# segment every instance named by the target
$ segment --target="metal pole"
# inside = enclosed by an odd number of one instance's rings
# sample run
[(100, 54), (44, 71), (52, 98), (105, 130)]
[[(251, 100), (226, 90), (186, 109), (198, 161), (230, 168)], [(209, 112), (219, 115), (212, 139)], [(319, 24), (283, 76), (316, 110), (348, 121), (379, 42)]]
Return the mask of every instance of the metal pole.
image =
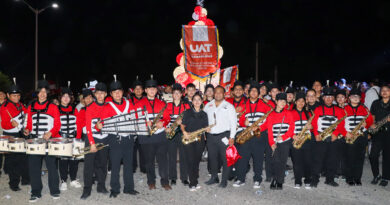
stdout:
[(38, 10), (33, 11), (35, 12), (35, 80), (34, 78), (35, 84), (35, 90), (37, 89), (38, 85), (38, 14), (39, 14)]
[(258, 68), (259, 70), (258, 63), (258, 59), (259, 61), (258, 56), (259, 52), (258, 54), (258, 48), (259, 44), (257, 40), (256, 45), (256, 62), (255, 69), (256, 67), (255, 74), (255, 78), (256, 82), (260, 82), (258, 80), (259, 71)]

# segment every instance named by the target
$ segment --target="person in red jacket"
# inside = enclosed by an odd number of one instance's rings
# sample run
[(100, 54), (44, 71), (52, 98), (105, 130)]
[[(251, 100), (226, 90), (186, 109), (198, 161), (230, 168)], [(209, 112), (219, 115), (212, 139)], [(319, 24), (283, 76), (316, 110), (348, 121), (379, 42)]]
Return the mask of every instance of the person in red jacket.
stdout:
[[(33, 138), (42, 138), (46, 140), (57, 136), (61, 126), (60, 114), (57, 106), (47, 101), (47, 97), (49, 90), (49, 83), (45, 80), (38, 81), (38, 88), (37, 92), (38, 100), (33, 102), (28, 106), (27, 113), (27, 125), (24, 131), (24, 135)], [(31, 183), (31, 195), (30, 202), (36, 202), (41, 197), (42, 185), (41, 177), (42, 169), (41, 170), (42, 160), (45, 159), (47, 170), (48, 168), (49, 185), (50, 193), (53, 199), (59, 199), (60, 195), (59, 184), (59, 178), (57, 166), (57, 157), (47, 155), (43, 156), (39, 155), (28, 155), (29, 172)]]
[(290, 111), (284, 110), (287, 103), (287, 97), (286, 93), (278, 93), (276, 96), (276, 107), (274, 111), (269, 115), (266, 121), (266, 125), (268, 132), (268, 138), (269, 144), (273, 152), (272, 155), (271, 167), (272, 173), (272, 180), (270, 186), (271, 189), (281, 190), (283, 188), (287, 159), (288, 159), (291, 143), (291, 138), (293, 137), (294, 133), (295, 126), (292, 115)]
[[(104, 194), (108, 193), (105, 184), (107, 173), (108, 147), (102, 149), (97, 152), (96, 144), (99, 143), (106, 145), (108, 144), (107, 134), (103, 134), (96, 129), (96, 124), (101, 118), (101, 114), (103, 111), (105, 104), (105, 99), (107, 95), (107, 86), (103, 83), (99, 82), (96, 85), (94, 94), (96, 101), (86, 105), (85, 110), (85, 122), (86, 132), (87, 136), (85, 140), (85, 147), (90, 146), (91, 153), (84, 155), (84, 168), (83, 173), (84, 185), (83, 192), (81, 198), (85, 200), (90, 196), (93, 182), (93, 176), (95, 172), (97, 180), (97, 192)], [(84, 99), (88, 99), (92, 96), (92, 92), (88, 89), (83, 90)]]
[[(297, 148), (292, 147), (291, 152), (293, 164), (293, 168), (295, 181), (295, 188), (299, 189), (302, 185), (302, 178), (305, 177), (304, 182), (306, 189), (310, 189), (311, 177), (312, 156), (311, 151), (311, 144), (310, 140), (306, 140), (300, 149), (295, 149)], [(305, 97), (305, 93), (296, 93), (295, 108), (291, 111), (293, 119), (295, 126), (293, 140), (297, 140), (297, 136), (307, 124), (309, 119), (311, 115), (306, 109)], [(309, 127), (305, 134), (309, 134), (311, 137), (311, 133), (310, 131), (312, 127), (309, 123)]]
[[(177, 150), (179, 150), (180, 172), (180, 179), (184, 185), (189, 185), (188, 178), (188, 174), (186, 166), (186, 161), (184, 157), (184, 146), (182, 143), (182, 133), (179, 127), (181, 123), (181, 120), (178, 120), (179, 125), (173, 138), (169, 139), (168, 144), (168, 156), (169, 178), (171, 181), (171, 185), (175, 185), (177, 177)], [(172, 87), (173, 102), (168, 103), (163, 116), (164, 126), (167, 127), (165, 130), (168, 135), (172, 131), (170, 127), (177, 119), (179, 115), (183, 114), (185, 110), (190, 109), (190, 104), (181, 101), (182, 91), (183, 90), (181, 85), (176, 83)]]
[(208, 84), (205, 86), (204, 97), (203, 105), (206, 106), (208, 102), (211, 102), (214, 98), (214, 86), (212, 84)]
[[(69, 87), (65, 87), (61, 89), (60, 98), (60, 105), (58, 106), (60, 114), (61, 126), (59, 133), (59, 137), (71, 139), (75, 139), (80, 132), (77, 131), (83, 128), (79, 121), (78, 117), (79, 113), (71, 104), (71, 98), (73, 94)], [(59, 169), (61, 181), (60, 188), (61, 192), (67, 190), (67, 179), (69, 174), (71, 180), (70, 185), (76, 188), (81, 188), (81, 185), (76, 178), (77, 176), (78, 166), (79, 160), (73, 158), (67, 157), (61, 157), (59, 161)], [(81, 137), (80, 133), (78, 137)]]
[[(161, 183), (162, 187), (166, 190), (171, 190), (171, 186), (169, 185), (168, 172), (168, 161), (167, 157), (168, 149), (168, 142), (165, 131), (164, 126), (164, 122), (162, 119), (158, 119), (156, 125), (157, 131), (152, 135), (139, 136), (139, 142), (142, 148), (145, 158), (145, 165), (147, 173), (147, 182), (150, 190), (156, 189), (155, 161), (157, 160), (159, 172), (161, 179)], [(142, 99), (136, 104), (136, 108), (146, 109), (148, 116), (149, 120), (147, 123), (150, 128), (154, 119), (158, 114), (164, 108), (166, 104), (162, 101), (156, 98), (157, 90), (157, 81), (152, 79), (145, 82), (145, 89), (147, 97)]]
[(279, 92), (280, 94), (280, 89), (278, 84), (276, 83), (269, 82), (268, 85), (268, 87), (270, 99), (268, 102), (268, 104), (270, 104), (274, 109), (276, 106), (276, 96)]
[(295, 90), (292, 86), (292, 80), (290, 83), (290, 86), (286, 87), (286, 90), (285, 91), (287, 95), (287, 102), (286, 109), (289, 110), (293, 110), (294, 106)]
[[(361, 92), (357, 88), (353, 88), (350, 92), (349, 98), (350, 102), (345, 108), (348, 117), (345, 120), (345, 128), (347, 132), (346, 136), (346, 140), (352, 137), (357, 137), (356, 139), (353, 144), (346, 144), (346, 182), (351, 186), (355, 185), (360, 186), (362, 185), (361, 180), (363, 169), (365, 155), (367, 143), (367, 130), (373, 123), (373, 118), (371, 114), (367, 108), (361, 103), (360, 98)], [(363, 122), (361, 130), (362, 136), (353, 136), (351, 132), (367, 115), (369, 117)]]
[(314, 111), (315, 116), (312, 122), (313, 129), (313, 133), (315, 137), (315, 141), (312, 146), (314, 158), (313, 161), (313, 166), (311, 187), (317, 187), (319, 180), (320, 174), (322, 170), (324, 163), (326, 167), (325, 171), (326, 179), (325, 184), (332, 186), (338, 186), (334, 179), (340, 160), (339, 153), (340, 142), (339, 138), (346, 135), (346, 132), (344, 128), (344, 121), (341, 122), (333, 131), (331, 136), (326, 136), (325, 135), (326, 139), (321, 139), (320, 134), (337, 121), (342, 118), (345, 114), (344, 110), (334, 105), (333, 106), (334, 96), (334, 91), (330, 86), (323, 88), (323, 98), (324, 104), (317, 107)]
[[(250, 139), (243, 144), (237, 144), (238, 151), (242, 158), (238, 160), (236, 165), (237, 173), (237, 181), (233, 185), (233, 187), (240, 187), (245, 185), (245, 180), (247, 172), (249, 162), (252, 157), (253, 161), (253, 167), (254, 175), (253, 179), (254, 183), (253, 188), (256, 189), (260, 188), (260, 185), (262, 181), (262, 176), (263, 162), (267, 138), (266, 132), (262, 132), (260, 136), (255, 136)], [(258, 83), (253, 83), (249, 90), (249, 98), (245, 104), (245, 113), (241, 116), (239, 121), (240, 127), (246, 127), (250, 126), (269, 111), (271, 108), (259, 98), (259, 87)], [(264, 120), (259, 126), (263, 124), (266, 121)]]
[[(21, 132), (23, 128), (24, 120), (24, 114), (26, 110), (22, 103), (20, 103), (20, 97), (21, 97), (19, 88), (16, 84), (15, 79), (15, 84), (11, 85), (7, 93), (8, 100), (4, 102), (0, 109), (1, 126), (3, 129), (3, 135), (7, 136), (11, 136), (17, 138), (21, 138), (25, 136)], [(5, 164), (7, 164), (7, 168), (9, 177), (9, 185), (11, 190), (16, 191), (22, 190), (19, 187), (20, 181), (22, 185), (26, 185), (30, 183), (28, 171), (28, 166), (27, 155), (24, 153), (15, 153), (11, 152), (5, 155)]]
[[(121, 164), (123, 160), (123, 178), (124, 184), (123, 193), (133, 195), (139, 194), (134, 188), (133, 171), (133, 156), (134, 136), (129, 133), (118, 133), (116, 134), (108, 134), (109, 146), (109, 154), (110, 160), (112, 164), (110, 185), (111, 189), (110, 197), (115, 198), (119, 195), (120, 191), (120, 181), (119, 176)], [(110, 94), (114, 100), (112, 102), (108, 102), (104, 107), (101, 117), (102, 120), (113, 117), (121, 115), (130, 113), (130, 111), (135, 109), (134, 105), (133, 105), (127, 100), (123, 96), (124, 91), (121, 82), (116, 80), (116, 75), (114, 75), (114, 81), (110, 85)], [(99, 121), (96, 127), (100, 130), (105, 125)]]

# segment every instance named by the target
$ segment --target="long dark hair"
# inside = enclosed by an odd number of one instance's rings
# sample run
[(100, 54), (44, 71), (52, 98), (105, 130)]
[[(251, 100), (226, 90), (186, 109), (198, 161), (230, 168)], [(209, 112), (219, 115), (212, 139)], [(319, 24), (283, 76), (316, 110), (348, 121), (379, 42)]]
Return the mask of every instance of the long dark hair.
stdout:
[[(202, 110), (204, 106), (203, 102), (203, 98), (201, 94), (199, 93), (201, 92), (197, 92), (193, 95), (195, 96), (192, 96), (192, 99), (191, 99), (193, 103), (194, 98), (197, 96), (199, 96), (202, 102), (201, 106), (200, 107), (201, 111)], [(192, 106), (194, 109), (193, 105)]]

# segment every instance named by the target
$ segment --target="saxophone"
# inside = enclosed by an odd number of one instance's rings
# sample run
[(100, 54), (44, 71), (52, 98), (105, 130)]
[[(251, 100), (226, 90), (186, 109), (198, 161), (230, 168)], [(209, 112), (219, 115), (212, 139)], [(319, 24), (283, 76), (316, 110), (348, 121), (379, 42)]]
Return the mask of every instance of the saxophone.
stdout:
[(159, 121), (163, 114), (167, 106), (166, 104), (156, 116), (153, 120), (149, 132), (150, 135), (153, 135), (158, 129), (156, 125), (158, 121)]
[[(331, 125), (327, 128), (321, 133), (320, 134), (320, 139), (321, 137), (322, 141), (324, 141), (329, 137), (333, 134), (332, 133), (343, 120), (347, 117), (347, 113), (344, 108), (345, 115), (346, 116), (344, 116), (338, 120), (333, 124)], [(339, 139), (343, 137), (341, 136), (337, 137), (339, 138)]]
[(359, 136), (363, 135), (363, 132), (361, 130), (362, 126), (366, 120), (369, 116), (370, 112), (366, 108), (368, 114), (362, 119), (359, 123), (351, 132), (352, 137), (346, 139), (346, 143), (351, 144), (353, 144)]
[(390, 118), (390, 114), (386, 116), (386, 117), (379, 121), (375, 123), (375, 128), (369, 128), (368, 132), (371, 134), (375, 134), (381, 130), (381, 126), (382, 127), (387, 123), (389, 118)]
[(257, 126), (264, 121), (273, 110), (273, 108), (267, 112), (267, 113), (257, 120), (255, 122), (240, 133), (237, 136), (236, 142), (239, 144), (243, 144), (247, 141), (251, 139), (254, 135), (259, 136), (260, 136), (260, 133), (255, 131), (254, 133), (253, 130), (255, 127), (259, 127)]
[(184, 138), (183, 136), (182, 143), (185, 145), (187, 145), (194, 142), (202, 140), (201, 139), (201, 134), (202, 134), (207, 131), (206, 130), (215, 126), (216, 125), (215, 123), (213, 124), (208, 126), (197, 130), (188, 134), (188, 138)]
[(171, 131), (168, 133), (167, 134), (167, 139), (172, 140), (174, 137), (176, 133), (176, 131), (179, 125), (178, 122), (180, 120), (183, 118), (184, 112), (182, 112), (177, 118), (174, 123), (172, 123), (170, 127)]
[(307, 130), (309, 130), (309, 126), (311, 125), (312, 121), (313, 120), (315, 115), (314, 115), (313, 111), (311, 111), (312, 115), (307, 122), (306, 125), (305, 125), (297, 136), (297, 139), (294, 139), (292, 144), (295, 149), (300, 149), (302, 146), (306, 141), (311, 139), (311, 133), (307, 133)]

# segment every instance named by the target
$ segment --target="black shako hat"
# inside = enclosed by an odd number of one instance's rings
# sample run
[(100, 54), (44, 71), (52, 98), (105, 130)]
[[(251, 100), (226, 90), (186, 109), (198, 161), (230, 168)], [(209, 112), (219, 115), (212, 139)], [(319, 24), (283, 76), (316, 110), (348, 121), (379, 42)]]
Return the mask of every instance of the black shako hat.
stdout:
[(88, 97), (90, 94), (92, 97), (92, 91), (90, 89), (86, 88), (85, 87), (82, 91), (83, 98)]
[(156, 80), (153, 79), (153, 75), (151, 75), (151, 79), (146, 81), (145, 86), (145, 88), (151, 88), (152, 87), (157, 88), (158, 84)]
[(280, 100), (284, 100), (287, 101), (287, 94), (283, 92), (279, 93), (276, 95), (276, 101)]
[(285, 92), (288, 93), (294, 93), (295, 91), (295, 89), (293, 87), (293, 81), (290, 81), (290, 82), (289, 86), (286, 87)]
[(39, 80), (38, 83), (38, 90), (40, 90), (44, 88), (47, 90), (49, 89), (49, 84), (47, 80), (46, 82), (46, 76), (47, 75), (43, 74), (43, 80)]
[(123, 90), (123, 89), (122, 85), (120, 81), (117, 81), (117, 75), (115, 74), (112, 76), (114, 77), (114, 81), (111, 82), (110, 87), (110, 92), (117, 90)]
[(346, 96), (346, 91), (343, 89), (338, 89), (335, 94), (336, 96), (340, 94)]
[(16, 79), (14, 76), (13, 80), (14, 84), (11, 85), (8, 90), (8, 94), (14, 94), (21, 93), (21, 90), (20, 90), (18, 85), (16, 83)]
[(133, 82), (132, 87), (134, 89), (138, 86), (139, 86), (143, 87), (143, 83), (139, 80), (138, 74), (136, 77), (136, 80)]
[(65, 94), (72, 95), (73, 94), (70, 88), (70, 85), (71, 81), (68, 81), (68, 86), (66, 87), (62, 87), (61, 90), (60, 96), (61, 94), (61, 96)]
[(95, 87), (95, 92), (98, 91), (100, 91), (107, 92), (107, 88), (106, 84), (105, 84), (101, 82), (100, 82), (96, 84)]
[(305, 100), (306, 95), (304, 95), (306, 94), (302, 92), (298, 92), (297, 94), (296, 92), (295, 101), (296, 101), (302, 98), (303, 99)]

